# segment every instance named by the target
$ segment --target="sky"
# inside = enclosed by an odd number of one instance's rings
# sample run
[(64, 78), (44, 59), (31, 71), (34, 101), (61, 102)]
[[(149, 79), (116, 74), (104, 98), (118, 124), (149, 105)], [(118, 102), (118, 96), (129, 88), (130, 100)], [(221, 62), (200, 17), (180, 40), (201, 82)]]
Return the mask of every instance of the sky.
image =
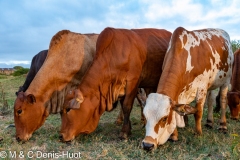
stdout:
[(0, 0), (0, 68), (11, 68), (15, 66), (22, 66), (29, 69), (33, 56), (43, 50), (48, 49), (51, 38), (59, 31), (66, 29), (73, 32), (84, 33), (100, 33), (104, 28), (108, 27), (132, 29), (133, 28), (154, 28), (165, 29), (172, 32), (179, 26), (183, 27), (188, 30), (194, 30), (208, 28), (221, 28), (229, 33), (231, 40), (240, 40), (240, 0), (33, 0)]

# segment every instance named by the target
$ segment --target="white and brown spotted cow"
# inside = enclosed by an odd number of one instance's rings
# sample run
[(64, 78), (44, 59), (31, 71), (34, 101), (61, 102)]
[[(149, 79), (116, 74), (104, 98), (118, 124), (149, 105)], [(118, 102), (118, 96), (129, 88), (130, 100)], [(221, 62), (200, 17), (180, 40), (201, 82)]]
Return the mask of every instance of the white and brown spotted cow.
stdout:
[[(195, 114), (196, 132), (201, 135), (202, 133), (201, 123), (204, 103), (205, 101), (207, 92), (211, 93), (216, 88), (220, 87), (221, 95), (221, 111), (220, 129), (226, 130), (226, 118), (225, 114), (226, 110), (226, 97), (232, 73), (233, 55), (229, 35), (224, 31), (220, 29), (208, 29), (189, 31), (179, 26), (173, 33), (163, 64), (163, 71), (158, 86), (157, 93), (153, 93), (148, 96), (144, 110), (144, 114), (147, 120), (146, 129), (146, 135), (142, 143), (142, 147), (146, 150), (151, 150), (161, 144), (164, 144), (168, 139), (177, 140), (178, 138), (176, 126), (184, 127), (184, 121), (181, 115), (190, 114)], [(209, 106), (208, 125), (212, 125), (213, 121), (212, 110), (212, 106)], [(192, 107), (188, 104), (196, 99), (196, 107)]]

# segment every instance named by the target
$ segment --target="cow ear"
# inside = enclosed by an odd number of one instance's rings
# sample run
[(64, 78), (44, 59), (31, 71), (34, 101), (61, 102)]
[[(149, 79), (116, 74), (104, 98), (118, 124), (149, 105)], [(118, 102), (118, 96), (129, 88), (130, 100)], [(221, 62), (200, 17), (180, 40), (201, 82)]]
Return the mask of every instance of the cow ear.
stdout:
[(80, 107), (80, 105), (84, 100), (82, 93), (79, 89), (75, 89), (77, 90), (74, 90), (75, 98), (73, 98), (73, 99), (69, 101), (69, 105), (68, 108), (71, 109), (79, 109)]
[(178, 114), (182, 116), (191, 114), (195, 114), (197, 111), (197, 109), (196, 108), (191, 106), (187, 104), (177, 104), (173, 106), (172, 109), (178, 113)]
[(34, 95), (33, 94), (29, 94), (28, 96), (27, 94), (27, 102), (31, 104), (35, 103), (36, 101), (36, 99)]

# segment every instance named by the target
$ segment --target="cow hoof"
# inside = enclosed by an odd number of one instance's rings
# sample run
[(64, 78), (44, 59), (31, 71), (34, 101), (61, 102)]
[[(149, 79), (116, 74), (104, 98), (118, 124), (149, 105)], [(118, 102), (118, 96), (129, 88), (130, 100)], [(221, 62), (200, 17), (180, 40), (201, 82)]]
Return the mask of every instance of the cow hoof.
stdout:
[(226, 134), (228, 133), (227, 129), (225, 128), (218, 128), (219, 132)]
[(177, 140), (170, 138), (168, 140), (169, 142), (173, 142), (173, 143), (178, 141), (178, 138)]
[(116, 120), (115, 123), (115, 124), (119, 126), (124, 122), (120, 120)]
[(177, 142), (178, 140), (178, 136), (174, 135), (171, 135), (168, 140), (168, 141), (173, 142)]
[(213, 125), (211, 124), (205, 124), (205, 128), (206, 127), (209, 129), (213, 129)]
[(194, 135), (197, 136), (201, 136), (202, 134), (202, 132), (195, 132)]
[(128, 140), (128, 135), (130, 135), (124, 132), (121, 132), (119, 137), (121, 141), (122, 140)]

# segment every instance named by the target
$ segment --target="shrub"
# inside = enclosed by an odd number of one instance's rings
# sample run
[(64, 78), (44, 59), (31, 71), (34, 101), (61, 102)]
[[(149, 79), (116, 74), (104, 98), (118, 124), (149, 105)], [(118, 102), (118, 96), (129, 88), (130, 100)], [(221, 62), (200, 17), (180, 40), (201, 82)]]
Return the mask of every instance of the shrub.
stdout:
[(232, 48), (233, 52), (234, 52), (238, 49), (240, 48), (240, 40), (233, 40), (232, 42), (231, 40)]
[(13, 76), (19, 76), (25, 74), (27, 74), (29, 70), (28, 68), (21, 68), (17, 70), (13, 73)]

